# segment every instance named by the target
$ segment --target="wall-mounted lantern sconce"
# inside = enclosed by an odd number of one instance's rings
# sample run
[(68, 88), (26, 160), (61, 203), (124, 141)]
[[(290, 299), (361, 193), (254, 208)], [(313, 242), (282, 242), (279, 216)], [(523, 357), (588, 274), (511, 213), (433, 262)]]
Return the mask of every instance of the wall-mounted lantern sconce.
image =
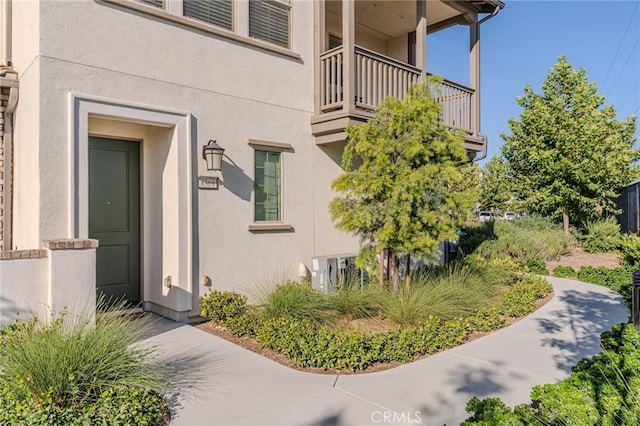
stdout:
[(225, 150), (217, 144), (215, 140), (210, 140), (207, 145), (203, 146), (203, 157), (206, 161), (208, 171), (220, 171), (221, 167), (223, 154)]
[[(207, 145), (203, 145), (202, 155), (206, 162), (208, 171), (221, 171), (222, 162), (222, 158), (225, 150), (217, 144), (215, 140), (210, 140)], [(219, 178), (216, 176), (198, 176), (198, 189), (218, 189), (219, 183)]]

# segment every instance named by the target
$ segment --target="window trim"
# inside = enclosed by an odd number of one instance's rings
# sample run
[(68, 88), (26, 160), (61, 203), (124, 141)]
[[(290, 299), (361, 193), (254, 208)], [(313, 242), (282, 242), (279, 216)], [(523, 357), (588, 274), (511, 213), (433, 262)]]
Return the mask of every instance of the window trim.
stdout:
[(194, 18), (191, 18), (169, 12), (166, 8), (161, 9), (149, 4), (144, 3), (137, 0), (98, 0), (99, 2), (112, 4), (182, 25), (202, 31), (206, 33), (228, 39), (248, 46), (255, 47), (275, 53), (297, 60), (302, 60), (301, 55), (292, 51), (290, 48), (285, 48), (259, 39), (241, 35), (239, 34)]
[[(253, 178), (254, 186), (251, 197), (252, 211), (252, 223), (247, 225), (247, 230), (252, 232), (259, 231), (291, 231), (294, 229), (292, 225), (285, 222), (285, 211), (284, 204), (285, 197), (284, 184), (284, 176), (285, 164), (283, 153), (292, 151), (291, 144), (276, 142), (254, 139), (248, 139), (247, 144), (254, 150), (253, 161)], [(280, 220), (276, 221), (256, 221), (255, 202), (255, 151), (280, 152)]]

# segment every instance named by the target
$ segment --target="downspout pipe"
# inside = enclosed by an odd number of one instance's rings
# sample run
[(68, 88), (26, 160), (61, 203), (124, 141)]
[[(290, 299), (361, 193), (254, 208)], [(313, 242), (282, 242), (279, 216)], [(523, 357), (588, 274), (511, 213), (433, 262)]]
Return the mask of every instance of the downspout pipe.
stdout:
[(12, 0), (2, 0), (2, 61), (0, 65), (0, 87), (9, 89), (9, 97), (3, 114), (4, 122), (3, 135), (4, 163), (2, 185), (3, 208), (2, 245), (1, 250), (12, 250), (12, 235), (13, 223), (12, 219), (13, 207), (13, 131), (14, 112), (18, 101), (18, 91), (19, 83), (16, 72), (12, 67)]
[(502, 8), (502, 6), (498, 5), (496, 5), (495, 9), (487, 16), (486, 16), (479, 21), (477, 23), (478, 26), (497, 15)]
[(3, 0), (3, 20), (2, 24), (3, 32), (2, 36), (3, 40), (3, 52), (2, 65), (8, 67), (12, 67), (12, 0)]
[(4, 212), (2, 233), (3, 231), (3, 239), (2, 250), (11, 250), (12, 246), (12, 235), (13, 223), (12, 218), (13, 206), (12, 207), (13, 196), (13, 120), (15, 108), (18, 100), (18, 81), (0, 77), (0, 86), (5, 87), (9, 86), (9, 97), (4, 114), (4, 129), (3, 133), (4, 153), (3, 193), (4, 204), (3, 208)]
[[(478, 39), (480, 39), (480, 25), (483, 23), (496, 16), (502, 8), (502, 5), (497, 4), (495, 8), (492, 13), (486, 16), (474, 24), (477, 28)], [(479, 132), (479, 134), (484, 140), (483, 148), (480, 155), (473, 158), (473, 162), (477, 162), (486, 158), (488, 154), (488, 140), (487, 136)], [(478, 126), (480, 126), (480, 122), (478, 122)], [(477, 70), (480, 72), (480, 69)]]

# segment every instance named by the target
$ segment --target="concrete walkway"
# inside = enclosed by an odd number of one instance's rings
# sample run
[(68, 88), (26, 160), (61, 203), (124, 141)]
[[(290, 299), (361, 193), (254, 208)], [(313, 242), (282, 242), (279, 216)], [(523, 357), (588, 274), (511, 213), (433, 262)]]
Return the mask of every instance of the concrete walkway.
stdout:
[(498, 396), (511, 405), (529, 401), (530, 386), (562, 380), (569, 375), (571, 367), (582, 357), (592, 356), (600, 351), (599, 335), (618, 323), (628, 321), (629, 313), (625, 304), (617, 294), (603, 287), (550, 277), (555, 290), (555, 297), (541, 309), (511, 326), (477, 340), (416, 362), (381, 372), (356, 375), (321, 375), (296, 371), (192, 327), (167, 320), (159, 320), (153, 335), (145, 341), (155, 346), (163, 359), (181, 372), (172, 385), (176, 392), (172, 402), (172, 425), (384, 425), (392, 424), (457, 425), (467, 418), (465, 403), (474, 395), (480, 397)]

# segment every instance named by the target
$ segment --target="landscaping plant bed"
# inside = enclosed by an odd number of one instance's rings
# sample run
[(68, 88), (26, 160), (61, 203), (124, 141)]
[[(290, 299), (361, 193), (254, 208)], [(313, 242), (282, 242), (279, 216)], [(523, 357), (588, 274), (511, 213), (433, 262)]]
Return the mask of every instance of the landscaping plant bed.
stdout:
[[(442, 347), (435, 347), (427, 349), (425, 353), (413, 355), (401, 361), (395, 360), (384, 362), (375, 362), (368, 364), (346, 364), (351, 368), (335, 368), (324, 366), (307, 366), (299, 358), (313, 357), (313, 350), (297, 359), (293, 359), (278, 351), (268, 347), (261, 343), (256, 336), (240, 336), (234, 333), (224, 324), (229, 318), (219, 321), (209, 321), (195, 325), (199, 329), (224, 339), (288, 367), (302, 371), (321, 374), (357, 374), (368, 373), (390, 369), (408, 362), (412, 362), (482, 337), (516, 322), (525, 316), (546, 304), (553, 296), (553, 292), (548, 292), (535, 301), (526, 314), (513, 316), (505, 314), (501, 315), (504, 320), (496, 327), (486, 330), (473, 329), (471, 318), (454, 320), (449, 329), (457, 327), (458, 332), (462, 331), (463, 335), (457, 334), (458, 339), (443, 339), (438, 334), (437, 339), (443, 340)], [(362, 341), (364, 345), (372, 345), (371, 340), (367, 340), (367, 335), (374, 341), (385, 343), (385, 338), (379, 336), (388, 333), (401, 333), (412, 327), (399, 327), (387, 319), (374, 318), (361, 318), (349, 321), (342, 318), (330, 327), (339, 339), (348, 336), (356, 335), (355, 340)], [(345, 350), (345, 357), (352, 357), (363, 354), (350, 346), (355, 345), (351, 339), (345, 339), (345, 345), (350, 347)], [(421, 335), (413, 334), (408, 330), (407, 336)], [(445, 330), (447, 322), (443, 322), (442, 326)], [(337, 353), (342, 353), (340, 349), (333, 349)], [(399, 341), (405, 344), (404, 340), (400, 336)], [(289, 348), (288, 344), (281, 347)]]

